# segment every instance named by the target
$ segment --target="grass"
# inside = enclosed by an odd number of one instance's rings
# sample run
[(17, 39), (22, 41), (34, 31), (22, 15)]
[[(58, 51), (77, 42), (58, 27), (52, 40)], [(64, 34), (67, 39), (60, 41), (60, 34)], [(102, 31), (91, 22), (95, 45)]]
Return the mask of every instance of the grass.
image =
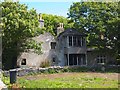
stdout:
[[(111, 79), (99, 77), (93, 76), (92, 75), (90, 76), (85, 73), (73, 73), (72, 75), (68, 73), (67, 76), (63, 77), (64, 76), (60, 77), (62, 76), (56, 78), (48, 76), (51, 74), (45, 75), (48, 77), (40, 78), (37, 76), (29, 77), (31, 78), (22, 77), (18, 79), (18, 85), (19, 83), (20, 87), (29, 88), (118, 88), (118, 80)], [(31, 80), (32, 78), (37, 78), (32, 80)], [(56, 74), (53, 76), (57, 75), (56, 76), (60, 74)]]
[(31, 73), (28, 75), (22, 77), (18, 77), (17, 80), (17, 84), (13, 85), (10, 84), (9, 77), (3, 77), (3, 79), (2, 79), (6, 85), (10, 88), (14, 87), (16, 88), (20, 87), (21, 88), (118, 88), (118, 85), (120, 85), (120, 83), (118, 83), (118, 76), (117, 78), (118, 73), (119, 73), (117, 69), (108, 69), (104, 72), (99, 71), (99, 70), (95, 72), (90, 72), (92, 71), (85, 67), (66, 67), (63, 69), (59, 70), (51, 69), (44, 71), (40, 73)]
[(2, 80), (8, 87), (10, 84), (10, 82), (9, 77), (5, 77), (2, 73)]

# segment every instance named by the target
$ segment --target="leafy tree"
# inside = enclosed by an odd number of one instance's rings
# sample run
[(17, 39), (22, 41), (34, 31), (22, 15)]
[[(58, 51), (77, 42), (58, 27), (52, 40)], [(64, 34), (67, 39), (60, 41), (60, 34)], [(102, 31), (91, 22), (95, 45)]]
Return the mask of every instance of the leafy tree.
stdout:
[[(117, 3), (118, 7), (116, 11), (117, 11), (117, 15), (119, 16), (108, 21), (108, 29), (107, 29), (107, 32), (108, 32), (109, 45), (111, 45), (112, 48), (114, 48), (113, 52), (116, 52), (115, 54), (116, 54), (117, 60), (119, 60), (119, 64), (120, 64), (120, 48), (119, 48), (119, 45), (120, 45), (120, 30), (119, 29), (120, 28), (120, 2)], [(116, 54), (117, 53), (117, 54)]]
[(41, 16), (43, 16), (45, 27), (47, 32), (49, 32), (53, 35), (56, 36), (56, 30), (59, 23), (63, 23), (64, 25), (64, 27), (65, 29), (69, 27), (72, 27), (73, 23), (69, 22), (71, 21), (66, 18), (62, 16), (60, 16), (49, 14), (44, 14)]
[(118, 51), (117, 49), (120, 42), (118, 41), (119, 39), (120, 30), (118, 30), (118, 25), (120, 21), (119, 11), (118, 2), (107, 2), (109, 3), (103, 2), (76, 2), (71, 5), (69, 11), (68, 16), (73, 22), (74, 20), (74, 27), (78, 29), (81, 32), (83, 32), (87, 34), (88, 36), (88, 45), (92, 47), (95, 47), (100, 50), (107, 49), (107, 51), (111, 49), (113, 49), (110, 51), (112, 51), (117, 55), (118, 55)]
[(38, 43), (40, 44), (35, 44), (35, 41), (33, 41), (27, 45), (24, 43), (28, 42), (28, 39), (37, 35), (42, 32), (42, 29), (39, 28), (38, 16), (35, 9), (27, 10), (27, 6), (25, 4), (21, 4), (18, 2), (12, 2), (5, 1), (0, 4), (0, 6), (2, 9), (2, 19), (1, 17), (2, 23), (0, 24), (2, 28), (2, 56), (3, 66), (7, 69), (11, 68), (15, 68), (16, 67), (16, 63), (17, 57), (20, 53), (20, 52), (25, 50), (26, 48), (26, 46), (32, 46), (29, 48), (35, 48), (40, 50), (41, 49), (40, 45), (42, 44)]

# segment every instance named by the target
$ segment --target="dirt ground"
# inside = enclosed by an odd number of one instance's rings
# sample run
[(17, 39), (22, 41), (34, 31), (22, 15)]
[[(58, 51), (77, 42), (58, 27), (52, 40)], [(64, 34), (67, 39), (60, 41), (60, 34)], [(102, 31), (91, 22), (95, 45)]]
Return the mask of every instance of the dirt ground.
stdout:
[(89, 72), (83, 73), (85, 72), (82, 72), (78, 73), (61, 73), (57, 74), (59, 73), (55, 74), (43, 74), (28, 76), (23, 76), (25, 79), (32, 80), (45, 79), (49, 78), (47, 79), (53, 79), (61, 77), (62, 78), (69, 77), (74, 76), (72, 77), (76, 76), (83, 77), (81, 76), (88, 77), (96, 77), (109, 79), (114, 80), (118, 80), (118, 76), (120, 76), (118, 73), (101, 73)]

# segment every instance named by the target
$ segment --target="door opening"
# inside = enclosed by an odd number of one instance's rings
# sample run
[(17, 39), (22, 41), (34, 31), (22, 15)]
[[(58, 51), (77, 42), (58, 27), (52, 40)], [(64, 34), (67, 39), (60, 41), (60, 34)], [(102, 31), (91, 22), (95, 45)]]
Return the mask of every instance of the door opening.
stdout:
[[(86, 65), (86, 57), (85, 56), (87, 55), (83, 54), (69, 54), (69, 65)], [(68, 63), (68, 58), (67, 61)]]

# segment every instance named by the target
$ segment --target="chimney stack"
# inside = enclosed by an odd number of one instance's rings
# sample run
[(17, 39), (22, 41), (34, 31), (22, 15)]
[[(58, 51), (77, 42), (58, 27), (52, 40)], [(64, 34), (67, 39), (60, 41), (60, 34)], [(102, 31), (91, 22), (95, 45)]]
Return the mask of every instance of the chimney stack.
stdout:
[(100, 34), (100, 39), (103, 40), (104, 38), (104, 33), (102, 31)]
[(40, 12), (39, 17), (39, 27), (42, 28), (44, 27), (44, 20), (42, 18), (42, 14)]
[(63, 23), (59, 23), (59, 26), (57, 28), (57, 36), (64, 31), (64, 28)]

